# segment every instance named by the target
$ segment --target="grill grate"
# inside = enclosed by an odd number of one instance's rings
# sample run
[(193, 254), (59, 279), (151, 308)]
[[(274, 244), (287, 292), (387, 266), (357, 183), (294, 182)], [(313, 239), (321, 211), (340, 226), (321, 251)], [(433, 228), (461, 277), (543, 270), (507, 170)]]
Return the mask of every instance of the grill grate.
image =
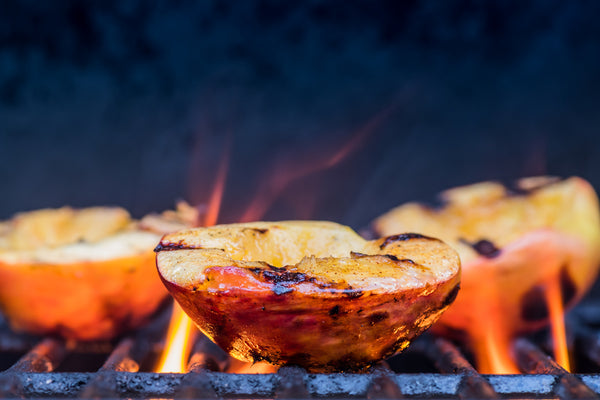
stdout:
[[(593, 304), (577, 309), (571, 324), (576, 351), (589, 365), (586, 373), (572, 374), (559, 367), (532, 338), (519, 338), (514, 345), (517, 362), (524, 375), (480, 375), (471, 365), (468, 355), (452, 342), (426, 334), (414, 342), (406, 353), (379, 364), (366, 374), (310, 374), (298, 367), (283, 367), (275, 374), (239, 374), (229, 373), (230, 364), (227, 355), (205, 337), (201, 337), (196, 341), (188, 365), (189, 372), (185, 374), (162, 374), (150, 372), (146, 366), (160, 350), (162, 336), (170, 314), (164, 310), (150, 325), (131, 336), (114, 343), (93, 343), (87, 344), (69, 343), (53, 338), (37, 338), (11, 333), (4, 321), (0, 321), (0, 349), (3, 363), (11, 364), (0, 375), (0, 397), (5, 398), (206, 398), (382, 398), (463, 398), (478, 399), (501, 398), (598, 398), (600, 389), (600, 341), (600, 308)], [(90, 372), (72, 369), (79, 366), (75, 363), (65, 366), (79, 355), (95, 355), (103, 361), (101, 366)], [(9, 356), (18, 352), (24, 353), (14, 363)]]

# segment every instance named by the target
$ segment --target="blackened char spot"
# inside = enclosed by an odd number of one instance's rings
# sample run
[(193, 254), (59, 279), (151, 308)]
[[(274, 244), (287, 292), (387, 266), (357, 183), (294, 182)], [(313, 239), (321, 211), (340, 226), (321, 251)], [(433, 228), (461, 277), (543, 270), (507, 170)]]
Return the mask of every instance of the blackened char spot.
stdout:
[(377, 312), (368, 316), (367, 318), (371, 326), (386, 319), (390, 316), (388, 312)]
[(400, 259), (396, 256), (391, 254), (386, 254), (380, 255), (382, 254), (369, 255), (362, 253), (355, 252), (351, 252), (351, 258), (354, 259), (358, 259), (366, 257), (379, 257), (377, 256), (385, 257), (393, 261), (398, 262), (407, 262), (412, 264), (416, 264), (413, 260), (409, 259)]
[(329, 316), (334, 317), (338, 315), (340, 311), (340, 309), (339, 305), (337, 305), (333, 307), (328, 311)]
[(169, 251), (187, 249), (198, 249), (202, 247), (200, 246), (196, 246), (198, 247), (188, 245), (183, 243), (183, 240), (178, 241), (180, 242), (174, 243), (165, 243), (161, 242), (155, 247), (154, 252)]
[(343, 291), (344, 296), (345, 295), (349, 298), (358, 298), (362, 296), (363, 296), (364, 293), (361, 291), (356, 289), (350, 288), (347, 289)]
[(404, 262), (416, 265), (416, 264), (413, 260), (405, 258), (401, 259), (398, 259), (396, 256), (387, 254), (383, 256), (393, 261), (400, 262)]
[(259, 362), (266, 361), (266, 362), (275, 364), (279, 361), (280, 357), (276, 353), (270, 354), (254, 349), (250, 349), (252, 350), (249, 350), (249, 356), (252, 358), (253, 362)]
[(546, 319), (549, 315), (549, 311), (546, 304), (545, 291), (542, 285), (538, 284), (525, 293), (521, 301), (521, 316), (524, 321), (534, 322)]
[(457, 284), (449, 293), (444, 300), (442, 304), (442, 308), (448, 306), (453, 303), (457, 296), (460, 288), (460, 284)]
[(255, 274), (264, 281), (276, 284), (295, 284), (305, 282), (315, 282), (315, 277), (310, 277), (303, 273), (287, 271), (284, 267), (280, 268), (269, 265), (269, 270), (262, 268), (258, 267), (254, 268), (249, 268), (249, 272), (250, 271)]
[(284, 269), (283, 271), (271, 270), (262, 270), (262, 276), (264, 280), (275, 284), (282, 283), (300, 283), (308, 281), (315, 278), (309, 278), (306, 274), (295, 272), (291, 272)]
[(563, 303), (565, 305), (567, 305), (573, 300), (577, 293), (577, 287), (575, 283), (569, 274), (568, 265), (564, 265), (560, 272), (560, 284)]
[(399, 241), (407, 241), (413, 239), (421, 239), (434, 240), (439, 241), (439, 239), (432, 238), (427, 236), (416, 233), (405, 233), (403, 234), (394, 235), (386, 237), (382, 244), (379, 246), (382, 250), (390, 244)]
[(494, 243), (486, 239), (482, 239), (478, 241), (473, 243), (461, 238), (460, 241), (472, 247), (478, 254), (487, 258), (493, 258), (499, 255), (501, 251), (500, 249), (496, 247)]
[(286, 271), (286, 268), (284, 267), (276, 267), (272, 265), (268, 264), (267, 264), (269, 268), (273, 271), (278, 272), (282, 272)]
[(251, 230), (258, 233), (263, 234), (267, 233), (268, 231), (268, 229), (264, 228), (247, 228), (245, 229)]

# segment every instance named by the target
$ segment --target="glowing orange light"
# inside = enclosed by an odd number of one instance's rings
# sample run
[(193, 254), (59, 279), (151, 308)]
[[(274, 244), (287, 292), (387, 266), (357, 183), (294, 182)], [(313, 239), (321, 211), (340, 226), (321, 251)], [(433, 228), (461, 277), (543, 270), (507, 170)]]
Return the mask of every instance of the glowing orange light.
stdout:
[(251, 363), (245, 362), (235, 359), (231, 359), (230, 365), (227, 372), (231, 373), (246, 374), (265, 374), (274, 373), (279, 369), (275, 366), (265, 362), (261, 362)]
[(167, 334), (166, 345), (156, 370), (158, 372), (171, 373), (169, 372), (178, 373), (186, 372), (187, 366), (187, 358), (191, 349), (191, 345), (196, 337), (196, 330), (193, 330), (191, 321), (181, 309), (177, 303), (174, 303), (172, 315)]
[(566, 370), (570, 372), (570, 364), (564, 319), (564, 310), (561, 290), (558, 279), (553, 279), (547, 286), (547, 290), (545, 291), (551, 326), (551, 331), (553, 339), (555, 361)]
[[(478, 308), (478, 315), (483, 316), (477, 323), (470, 327), (469, 334), (471, 338), (478, 371), (485, 374), (516, 374), (520, 372), (512, 357), (512, 343), (514, 331), (511, 325), (511, 321), (508, 321), (495, 305), (501, 300), (494, 284), (481, 284), (481, 291), (479, 295), (479, 301), (473, 306)], [(554, 357), (557, 363), (562, 366), (565, 370), (570, 371), (570, 366), (564, 320), (564, 310), (561, 290), (558, 277), (548, 280), (544, 286), (544, 292), (549, 314), (554, 345)], [(495, 277), (491, 276), (484, 281), (493, 283)]]
[(481, 336), (473, 338), (473, 343), (476, 360), (477, 368), (480, 373), (487, 374), (519, 374), (520, 372), (516, 364), (510, 355), (512, 350), (511, 344), (512, 340), (504, 331), (494, 329), (493, 324), (485, 324), (479, 333)]
[(503, 319), (501, 314), (494, 312), (493, 301), (487, 303), (478, 305), (481, 309), (479, 315), (485, 316), (477, 324), (472, 327), (470, 331), (477, 368), (480, 373), (487, 374), (516, 374), (520, 373), (519, 368), (511, 356), (512, 352), (512, 339), (511, 332), (508, 328), (507, 322)]
[[(187, 361), (193, 344), (198, 333), (191, 320), (183, 311), (177, 303), (174, 303), (170, 322), (165, 343), (165, 347), (157, 368), (156, 372), (171, 372), (182, 373), (187, 371)], [(209, 226), (216, 224), (218, 218), (226, 181), (229, 158), (229, 146), (227, 146), (218, 168), (215, 183), (208, 204), (206, 214), (204, 217), (203, 226)]]
[(477, 299), (472, 306), (476, 308), (477, 314), (482, 317), (470, 326), (468, 332), (475, 358), (477, 370), (484, 374), (519, 374), (520, 370), (512, 357), (512, 338), (513, 331), (510, 324), (511, 321), (507, 321), (501, 309), (501, 296), (495, 284), (497, 271), (493, 269), (488, 269), (485, 277), (481, 279), (476, 289), (478, 290)]

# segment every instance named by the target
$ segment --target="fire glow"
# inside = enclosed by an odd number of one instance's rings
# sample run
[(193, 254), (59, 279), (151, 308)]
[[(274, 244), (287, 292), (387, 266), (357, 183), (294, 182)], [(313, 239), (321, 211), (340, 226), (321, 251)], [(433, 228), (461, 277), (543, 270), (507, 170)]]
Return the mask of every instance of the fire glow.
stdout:
[[(191, 320), (183, 311), (178, 304), (174, 301), (173, 306), (171, 319), (168, 330), (164, 350), (157, 368), (156, 372), (168, 372), (183, 373), (187, 371), (187, 361), (193, 344), (198, 333)], [(211, 194), (206, 213), (201, 224), (203, 226), (210, 226), (216, 224), (218, 218), (226, 181), (228, 164), (229, 164), (229, 147), (227, 147), (219, 165), (214, 186)]]
[[(247, 222), (261, 219), (265, 215), (269, 208), (291, 182), (314, 173), (334, 167), (345, 159), (356, 150), (368, 135), (372, 133), (381, 122), (389, 113), (392, 108), (388, 108), (375, 117), (361, 129), (351, 136), (349, 141), (332, 155), (317, 163), (303, 162), (304, 167), (288, 164), (273, 169), (278, 172), (269, 179), (265, 180), (265, 186), (259, 190), (242, 217), (240, 222)], [(175, 302), (162, 356), (157, 368), (156, 372), (170, 372), (183, 373), (187, 371), (187, 360), (197, 333), (191, 321)], [(229, 143), (220, 161), (215, 181), (201, 226), (211, 226), (217, 223), (224, 193), (229, 161)], [(232, 360), (230, 369), (237, 373), (268, 373), (275, 372), (276, 368), (266, 363), (258, 363), (250, 364)]]
[(551, 331), (553, 340), (554, 354), (555, 361), (562, 367), (569, 372), (571, 372), (570, 360), (567, 342), (566, 329), (565, 329), (563, 299), (558, 278), (553, 280), (547, 284), (547, 290), (545, 291), (547, 304), (551, 323)]
[[(480, 315), (488, 316), (481, 323), (473, 327), (469, 333), (472, 339), (472, 344), (478, 371), (484, 374), (518, 374), (522, 372), (512, 357), (513, 352), (512, 345), (514, 339), (510, 329), (510, 322), (505, 319), (498, 313), (494, 312), (493, 300), (498, 300), (498, 294), (496, 293), (489, 298), (493, 299), (481, 305)], [(563, 298), (558, 277), (554, 277), (543, 285), (546, 305), (549, 315), (550, 331), (552, 338), (554, 358), (558, 365), (570, 373), (571, 369), (564, 318)]]
[(172, 315), (167, 334), (167, 341), (160, 361), (156, 370), (162, 373), (179, 373), (186, 372), (187, 368), (187, 359), (191, 349), (191, 345), (196, 337), (196, 332), (191, 321), (176, 302), (173, 304)]
[[(391, 110), (387, 108), (364, 127), (353, 134), (346, 143), (316, 162), (307, 162), (304, 158), (297, 163), (288, 161), (271, 168), (272, 175), (263, 180), (252, 200), (240, 218), (240, 222), (256, 221), (263, 218), (275, 202), (292, 182), (315, 173), (335, 167), (358, 149), (368, 134), (372, 133)], [(517, 374), (521, 372), (512, 355), (512, 344), (515, 333), (495, 302), (501, 300), (493, 285), (488, 285), (483, 301), (476, 305), (479, 315), (484, 316), (468, 332), (478, 371), (484, 374)], [(189, 354), (198, 333), (192, 322), (175, 303), (165, 347), (157, 372), (186, 372)], [(560, 366), (570, 371), (569, 359), (564, 322), (564, 312), (560, 285), (557, 277), (544, 285), (547, 306), (554, 346), (555, 359)], [(217, 224), (224, 194), (230, 155), (229, 144), (220, 160), (204, 217), (199, 225), (210, 226)], [(250, 364), (231, 359), (229, 372), (246, 373), (268, 373), (276, 371), (276, 367), (263, 363)], [(303, 219), (308, 218), (313, 212), (307, 209), (302, 212)], [(304, 203), (304, 207), (310, 208), (310, 204)], [(494, 277), (490, 277), (489, 282), (494, 282)], [(315, 201), (315, 195), (310, 199)]]

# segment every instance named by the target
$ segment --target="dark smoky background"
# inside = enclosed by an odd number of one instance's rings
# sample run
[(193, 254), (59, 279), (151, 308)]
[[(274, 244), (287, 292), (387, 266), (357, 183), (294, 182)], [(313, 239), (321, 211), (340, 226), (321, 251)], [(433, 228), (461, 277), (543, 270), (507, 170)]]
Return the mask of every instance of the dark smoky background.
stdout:
[(581, 175), (600, 188), (599, 108), (600, 100), (600, 3), (592, 1), (316, 1), (157, 1), (127, 0), (42, 2), (25, 0), (2, 2), (0, 16), (0, 217), (6, 218), (18, 211), (47, 207), (110, 204), (125, 206), (136, 216), (172, 207), (177, 198), (199, 204), (208, 201), (220, 165), (228, 165), (220, 222), (242, 220), (251, 205), (261, 203), (267, 219), (315, 218), (333, 220), (359, 228), (390, 208), (408, 200), (431, 200), (441, 189), (487, 179), (506, 181), (534, 174)]

